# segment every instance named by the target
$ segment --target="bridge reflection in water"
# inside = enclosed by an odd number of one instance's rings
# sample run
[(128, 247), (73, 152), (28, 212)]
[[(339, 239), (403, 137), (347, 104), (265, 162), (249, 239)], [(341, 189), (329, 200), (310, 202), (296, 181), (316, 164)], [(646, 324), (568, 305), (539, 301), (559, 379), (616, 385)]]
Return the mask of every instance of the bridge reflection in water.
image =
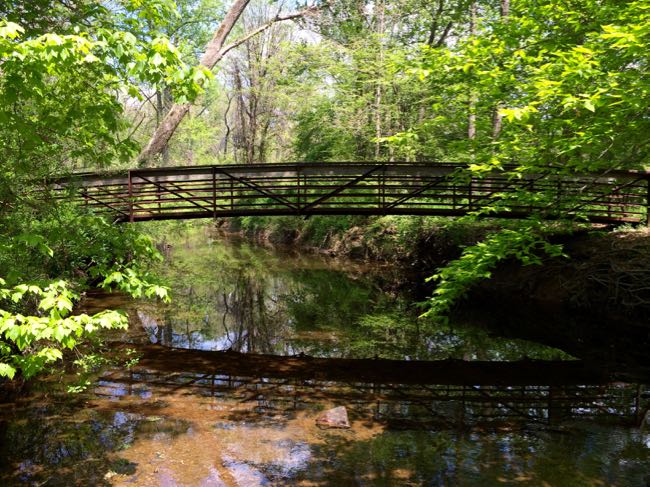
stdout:
[[(381, 422), (391, 428), (416, 429), (465, 429), (525, 425), (554, 426), (566, 421), (589, 419), (628, 425), (639, 425), (650, 405), (647, 399), (649, 389), (643, 385), (606, 381), (598, 374), (585, 373), (580, 362), (521, 361), (489, 364), (458, 361), (421, 362), (423, 374), (405, 376), (402, 384), (393, 377), (386, 381), (377, 380), (385, 366), (407, 366), (412, 362), (377, 360), (376, 376), (371, 382), (354, 377), (363, 374), (366, 366), (355, 367), (354, 362), (372, 362), (367, 360), (348, 360), (340, 364), (341, 359), (317, 359), (298, 357), (276, 357), (220, 352), (201, 352), (183, 350), (179, 356), (173, 356), (164, 367), (155, 367), (164, 352), (164, 347), (146, 347), (141, 364), (128, 371), (115, 370), (102, 377), (96, 392), (101, 396), (145, 398), (173, 395), (195, 395), (249, 405), (243, 414), (264, 416), (295, 411), (318, 412), (324, 408), (342, 405), (347, 407), (352, 420)], [(210, 353), (217, 357), (205, 371), (197, 370), (197, 361), (191, 360), (184, 364), (181, 358), (188, 358), (198, 353), (202, 362)], [(468, 364), (474, 371), (486, 366), (487, 371), (472, 384), (472, 377), (455, 380), (459, 373), (467, 370)], [(327, 373), (317, 374), (328, 361), (332, 361), (335, 380), (330, 380)], [(270, 359), (268, 374), (255, 372), (266, 358)], [(436, 377), (450, 377), (442, 384), (435, 384)], [(577, 378), (587, 378), (589, 383), (570, 383)], [(242, 371), (238, 373), (232, 370), (241, 359)], [(313, 360), (319, 360), (316, 365), (300, 366)], [(286, 368), (279, 367), (283, 359), (287, 360)], [(219, 357), (231, 357), (219, 364)], [(339, 371), (343, 368), (347, 370), (347, 378)], [(425, 371), (429, 368), (434, 371), (431, 375)], [(524, 384), (527, 375), (531, 384)], [(254, 363), (246, 362), (248, 356)]]
[(57, 181), (52, 186), (56, 197), (74, 199), (99, 213), (107, 214), (117, 221), (139, 221), (265, 215), (423, 215), (460, 216), (481, 210), (488, 216), (508, 218), (524, 218), (534, 213), (545, 219), (578, 218), (595, 223), (646, 223), (650, 194), (650, 173), (641, 171), (609, 171), (605, 174), (535, 174), (519, 177), (505, 170), (472, 175), (467, 169), (467, 164), (451, 163), (369, 163), (287, 163), (201, 166), (140, 169), (121, 172), (77, 174)]

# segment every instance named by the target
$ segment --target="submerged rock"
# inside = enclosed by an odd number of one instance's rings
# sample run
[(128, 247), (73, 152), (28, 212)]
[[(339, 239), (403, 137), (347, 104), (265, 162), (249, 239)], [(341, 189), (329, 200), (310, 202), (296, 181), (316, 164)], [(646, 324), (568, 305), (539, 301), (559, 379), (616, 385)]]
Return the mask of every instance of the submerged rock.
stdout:
[(320, 428), (350, 428), (347, 411), (343, 405), (326, 411), (317, 418), (316, 423)]

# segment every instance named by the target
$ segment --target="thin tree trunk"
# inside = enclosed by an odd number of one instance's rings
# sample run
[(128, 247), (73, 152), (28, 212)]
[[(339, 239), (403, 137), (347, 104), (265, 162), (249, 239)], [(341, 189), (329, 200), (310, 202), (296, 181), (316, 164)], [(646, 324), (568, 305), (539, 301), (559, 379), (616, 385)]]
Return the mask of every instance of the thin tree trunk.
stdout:
[[(189, 165), (193, 165), (194, 161), (194, 141), (192, 133), (190, 133), (188, 139), (188, 144), (187, 161)], [(163, 155), (164, 165), (167, 166), (168, 164), (167, 162), (169, 158), (169, 147), (170, 146), (166, 145), (163, 151)], [(190, 121), (192, 120), (192, 113), (189, 109), (188, 114)]]
[(255, 70), (259, 68), (260, 61), (257, 55), (253, 53), (250, 43), (246, 43), (246, 49), (249, 84), (248, 94), (247, 99), (248, 105), (246, 113), (248, 117), (248, 131), (245, 135), (246, 147), (246, 162), (250, 164), (255, 163), (255, 146), (257, 137), (258, 121), (258, 91), (259, 85)]
[[(492, 130), (492, 137), (494, 141), (499, 137), (502, 127), (502, 121), (503, 117), (500, 112), (503, 107), (503, 103), (501, 101), (497, 101), (493, 111)], [(509, 12), (510, 7), (509, 0), (501, 0), (500, 6), (501, 20), (503, 23), (508, 18)]]
[(224, 144), (223, 153), (224, 157), (227, 156), (228, 146), (228, 142), (230, 135), (231, 129), (228, 123), (228, 114), (230, 110), (233, 98), (228, 97), (228, 102), (226, 110), (224, 114), (224, 122), (226, 129), (226, 133), (224, 139)]
[(162, 98), (162, 94), (160, 90), (156, 90), (156, 127), (158, 127), (164, 115), (164, 110)]
[(439, 23), (439, 19), (440, 19), (444, 10), (444, 0), (438, 0), (438, 4), (436, 12), (434, 15), (430, 28), (429, 35), (427, 42), (428, 46), (433, 46), (436, 40), (438, 27)]
[(510, 6), (510, 0), (501, 0), (500, 9), (502, 18), (506, 18), (509, 16)]
[[(166, 87), (161, 90), (156, 90), (156, 127), (159, 127), (166, 114), (167, 109), (170, 105), (170, 99), (169, 88)], [(165, 146), (162, 152), (163, 166), (169, 166), (169, 151), (168, 146)]]
[(503, 106), (502, 102), (497, 102), (493, 112), (492, 129), (492, 136), (494, 141), (499, 137), (502, 127), (502, 121), (503, 117), (500, 112)]
[[(182, 120), (189, 110), (191, 104), (187, 103), (185, 104), (174, 104), (170, 110), (157, 128), (154, 134), (140, 154), (138, 158), (138, 163), (143, 163), (155, 155), (163, 151), (171, 137)], [(251, 0), (236, 0), (226, 15), (213, 37), (207, 45), (204, 53), (199, 64), (211, 70), (224, 55), (223, 48), (224, 42), (248, 4)]]
[(241, 72), (239, 66), (235, 66), (234, 76), (235, 92), (237, 93), (236, 108), (238, 120), (238, 130), (235, 134), (234, 148), (236, 152), (244, 154), (244, 161), (249, 162), (247, 159), (248, 152), (247, 148), (248, 138), (248, 124), (246, 116), (246, 101), (243, 92), (243, 86)]
[[(382, 95), (382, 88), (380, 76), (383, 75), (378, 73), (375, 96), (375, 134), (376, 138), (375, 147), (375, 160), (379, 160), (381, 145), (379, 140), (382, 135), (381, 111)], [(384, 44), (385, 12), (384, 2), (382, 1), (379, 6), (378, 19), (378, 27), (377, 31), (379, 36), (379, 68), (383, 74), (384, 52)]]
[[(173, 99), (170, 87), (166, 85), (163, 89), (162, 94), (163, 111), (162, 113), (166, 115), (168, 111), (173, 105)], [(162, 158), (163, 166), (167, 167), (170, 166), (170, 154), (169, 145), (166, 144), (162, 151)]]
[(258, 148), (258, 154), (259, 162), (266, 162), (267, 156), (266, 157), (267, 147), (267, 137), (270, 126), (270, 119), (267, 118), (262, 127), (260, 135), (260, 140)]
[[(471, 86), (468, 88), (469, 92), (468, 113), (468, 139), (471, 141), (475, 140), (476, 136), (476, 111), (477, 97), (475, 92)], [(470, 8), (470, 35), (473, 36), (476, 34), (477, 8), (476, 2), (472, 1)]]

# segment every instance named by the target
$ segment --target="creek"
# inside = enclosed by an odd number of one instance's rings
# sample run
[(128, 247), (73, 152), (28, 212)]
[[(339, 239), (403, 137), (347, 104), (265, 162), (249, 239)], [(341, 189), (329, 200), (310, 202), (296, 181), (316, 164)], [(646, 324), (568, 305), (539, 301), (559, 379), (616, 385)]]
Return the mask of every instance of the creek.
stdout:
[[(367, 382), (350, 368), (347, 380), (293, 375), (289, 369), (267, 374), (250, 366), (238, 353), (293, 357), (298, 361), (310, 358), (376, 360), (379, 375), (386, 359), (405, 361), (446, 361), (452, 365), (467, 361), (531, 361), (575, 362), (576, 357), (540, 343), (495, 336), (485, 329), (460, 322), (425, 327), (417, 297), (393, 288), (397, 269), (255, 246), (239, 240), (213, 238), (199, 231), (173, 245), (162, 271), (172, 287), (173, 303), (134, 302), (115, 295), (91, 294), (83, 305), (89, 310), (117, 306), (129, 311), (130, 331), (110, 336), (108, 344), (132, 357), (130, 366), (105, 366), (98, 371), (96, 385), (72, 398), (54, 392), (58, 378), (47, 380), (30, 394), (0, 409), (0, 485), (185, 485), (189, 486), (322, 485), (526, 485), (555, 486), (646, 485), (650, 471), (650, 434), (637, 427), (648, 403), (646, 386), (624, 383), (543, 385), (543, 378), (525, 383), (489, 385), (420, 383), (412, 377), (398, 383)], [(149, 346), (222, 353), (229, 358), (229, 369), (202, 368), (170, 352), (166, 363), (156, 369), (145, 358), (138, 362), (138, 348)], [(325, 409), (344, 405), (352, 423), (350, 429), (319, 429), (315, 420)]]

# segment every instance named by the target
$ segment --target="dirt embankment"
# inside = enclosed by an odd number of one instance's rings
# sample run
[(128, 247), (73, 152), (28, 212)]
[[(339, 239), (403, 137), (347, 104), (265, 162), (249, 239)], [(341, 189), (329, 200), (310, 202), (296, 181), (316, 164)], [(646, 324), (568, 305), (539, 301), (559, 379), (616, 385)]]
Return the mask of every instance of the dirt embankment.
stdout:
[(473, 292), (473, 297), (491, 300), (515, 299), (528, 301), (548, 306), (560, 304), (567, 310), (588, 310), (599, 315), (605, 314), (615, 316), (622, 320), (626, 318), (645, 318), (650, 322), (650, 229), (604, 233), (589, 233), (562, 237), (565, 251), (570, 257), (546, 259), (543, 266), (523, 266), (513, 261), (504, 262), (496, 271), (490, 283), (483, 283)]
[(390, 225), (354, 225), (344, 231), (332, 231), (323, 237), (315, 239), (308, 233), (295, 228), (259, 227), (252, 231), (243, 230), (230, 220), (224, 219), (217, 222), (216, 229), (217, 233), (244, 237), (261, 245), (278, 246), (288, 246), (302, 250), (342, 258), (390, 263), (433, 272), (438, 267), (460, 256), (463, 247), (477, 242), (490, 230), (495, 228), (484, 224), (466, 225), (454, 227), (434, 226), (409, 231), (407, 236), (401, 235), (398, 229)]

